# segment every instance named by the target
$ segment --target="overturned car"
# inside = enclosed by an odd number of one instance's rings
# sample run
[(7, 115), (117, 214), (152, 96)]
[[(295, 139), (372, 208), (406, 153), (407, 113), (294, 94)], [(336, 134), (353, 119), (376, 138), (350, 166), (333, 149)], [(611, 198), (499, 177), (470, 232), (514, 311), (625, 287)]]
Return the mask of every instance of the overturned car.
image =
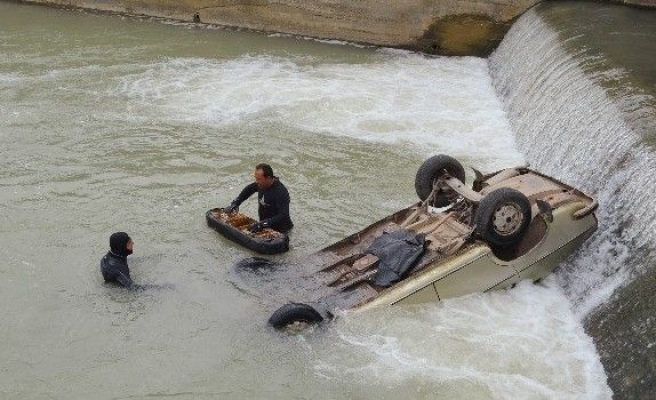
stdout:
[(458, 161), (446, 155), (437, 155), (426, 160), (417, 171), (414, 186), (421, 202), (385, 217), (354, 234), (298, 261), (319, 285), (311, 297), (283, 305), (270, 316), (269, 323), (276, 329), (316, 323), (333, 316), (336, 310), (363, 310), (383, 305), (433, 302), (470, 293), (507, 288), (524, 279), (538, 280), (546, 276), (597, 229), (596, 201), (580, 191), (526, 167), (511, 168), (484, 175), (476, 171), (476, 178), (471, 188), (465, 186), (465, 171)]

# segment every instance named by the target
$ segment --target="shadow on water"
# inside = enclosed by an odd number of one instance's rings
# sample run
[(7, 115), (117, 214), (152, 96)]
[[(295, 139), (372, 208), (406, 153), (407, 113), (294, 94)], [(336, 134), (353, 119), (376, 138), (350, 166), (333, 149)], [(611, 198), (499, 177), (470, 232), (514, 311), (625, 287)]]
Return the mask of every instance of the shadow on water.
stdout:
[(257, 298), (268, 308), (274, 309), (287, 303), (302, 300), (310, 302), (317, 300), (329, 292), (326, 287), (326, 280), (329, 276), (317, 270), (319, 264), (315, 265), (302, 264), (295, 261), (284, 261), (278, 262), (259, 257), (249, 257), (237, 261), (231, 268), (227, 276), (230, 282), (239, 290)]

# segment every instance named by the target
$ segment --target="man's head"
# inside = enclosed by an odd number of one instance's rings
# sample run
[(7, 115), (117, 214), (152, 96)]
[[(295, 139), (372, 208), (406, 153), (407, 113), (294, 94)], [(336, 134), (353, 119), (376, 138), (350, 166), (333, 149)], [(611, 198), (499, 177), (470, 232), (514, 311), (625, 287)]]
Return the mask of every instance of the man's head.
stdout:
[(120, 256), (125, 257), (133, 253), (133, 247), (134, 243), (127, 233), (123, 232), (115, 232), (110, 237), (110, 248), (113, 253)]
[(267, 164), (261, 163), (256, 166), (254, 174), (255, 181), (257, 185), (259, 190), (265, 190), (269, 188), (274, 183), (275, 179), (273, 173), (272, 167)]

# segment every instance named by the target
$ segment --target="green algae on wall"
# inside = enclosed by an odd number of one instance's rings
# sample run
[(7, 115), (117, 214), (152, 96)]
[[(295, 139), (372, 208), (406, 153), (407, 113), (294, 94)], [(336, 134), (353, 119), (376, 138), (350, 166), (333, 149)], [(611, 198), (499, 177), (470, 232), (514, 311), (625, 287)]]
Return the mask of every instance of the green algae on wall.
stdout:
[(490, 54), (499, 44), (512, 23), (497, 22), (488, 17), (479, 15), (456, 15), (438, 19), (427, 29), (422, 37), (416, 41), (416, 45), (422, 52), (454, 56), (471, 55), (484, 57)]

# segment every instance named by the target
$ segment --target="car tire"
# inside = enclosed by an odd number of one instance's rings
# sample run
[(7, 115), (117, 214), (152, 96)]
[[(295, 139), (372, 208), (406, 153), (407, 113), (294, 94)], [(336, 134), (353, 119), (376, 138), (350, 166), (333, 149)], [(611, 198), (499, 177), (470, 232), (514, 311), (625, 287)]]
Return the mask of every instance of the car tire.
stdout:
[(479, 204), (474, 220), (476, 230), (481, 237), (489, 243), (495, 246), (507, 247), (515, 244), (522, 239), (531, 221), (531, 209), (529, 200), (523, 193), (511, 188), (500, 188), (491, 192), (484, 197)]
[(272, 270), (276, 268), (278, 264), (270, 260), (260, 257), (248, 257), (239, 261), (233, 265), (233, 269), (237, 271), (253, 271), (251, 272), (259, 271)]
[(311, 325), (316, 324), (323, 321), (323, 317), (312, 307), (306, 304), (298, 303), (289, 303), (284, 305), (274, 312), (269, 319), (268, 322), (272, 327), (279, 330), (283, 330), (288, 326), (296, 322), (302, 322)]
[[(421, 201), (425, 201), (430, 195), (433, 190), (433, 186), (436, 180), (442, 175), (445, 169), (451, 175), (464, 183), (465, 181), (465, 171), (462, 165), (455, 159), (446, 155), (436, 155), (426, 160), (420, 167), (417, 172), (415, 179), (415, 189), (418, 196)], [(431, 205), (434, 207), (444, 207), (450, 204), (446, 191), (438, 190), (435, 195), (435, 198)]]

